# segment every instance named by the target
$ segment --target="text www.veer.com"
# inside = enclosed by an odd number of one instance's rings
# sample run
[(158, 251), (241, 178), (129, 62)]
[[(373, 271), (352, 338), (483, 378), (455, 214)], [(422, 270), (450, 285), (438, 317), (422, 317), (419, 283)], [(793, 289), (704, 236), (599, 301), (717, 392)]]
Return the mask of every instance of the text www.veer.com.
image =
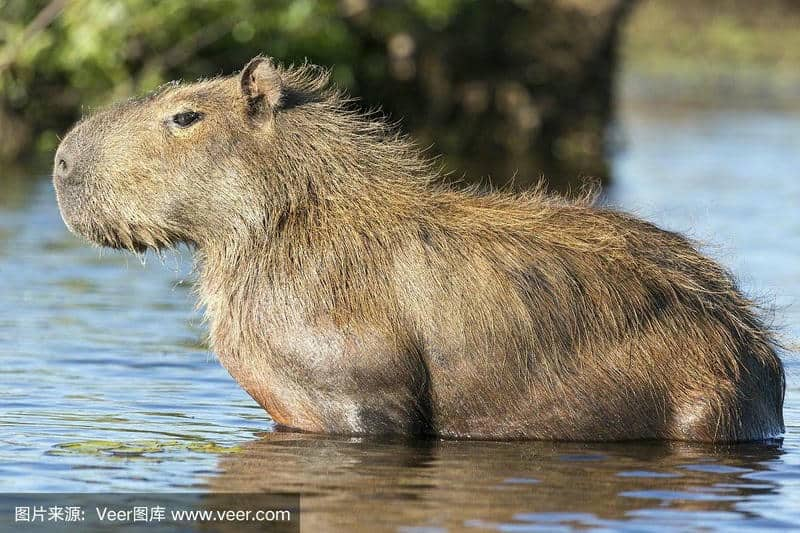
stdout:
[(195, 510), (171, 510), (172, 521), (179, 522), (247, 522), (251, 521), (260, 522), (290, 522), (292, 518), (290, 510)]

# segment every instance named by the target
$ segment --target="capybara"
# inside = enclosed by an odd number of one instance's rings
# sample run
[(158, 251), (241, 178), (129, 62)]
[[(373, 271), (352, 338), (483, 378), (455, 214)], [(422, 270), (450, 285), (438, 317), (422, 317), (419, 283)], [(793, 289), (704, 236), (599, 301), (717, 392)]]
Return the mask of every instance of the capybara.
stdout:
[(210, 344), (227, 370), (279, 425), (314, 432), (492, 439), (747, 441), (781, 436), (784, 378), (776, 341), (725, 269), (699, 253), (687, 239), (626, 214), (592, 206), (589, 199), (570, 201), (535, 191), (524, 194), (462, 190), (442, 182), (437, 167), (380, 117), (360, 113), (317, 66), (285, 67), (257, 56), (236, 76), (166, 86), (149, 95), (104, 109), (82, 120), (64, 138), (55, 156), (54, 182), (60, 208), (67, 227), (97, 244), (141, 252), (186, 243), (194, 249), (199, 273), (198, 291), (210, 324)]

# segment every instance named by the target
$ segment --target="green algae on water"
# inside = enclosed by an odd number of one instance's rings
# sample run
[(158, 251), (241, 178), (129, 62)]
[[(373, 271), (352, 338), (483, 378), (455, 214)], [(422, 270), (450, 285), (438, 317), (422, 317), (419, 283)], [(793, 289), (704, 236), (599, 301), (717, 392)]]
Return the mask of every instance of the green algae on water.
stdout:
[(177, 452), (183, 451), (218, 454), (235, 452), (239, 450), (239, 446), (223, 446), (212, 442), (202, 441), (185, 441), (171, 440), (167, 441), (149, 440), (137, 441), (128, 443), (108, 440), (89, 440), (85, 441), (60, 443), (46, 453), (50, 455), (62, 456), (69, 455), (87, 455), (121, 457), (145, 457), (153, 454)]

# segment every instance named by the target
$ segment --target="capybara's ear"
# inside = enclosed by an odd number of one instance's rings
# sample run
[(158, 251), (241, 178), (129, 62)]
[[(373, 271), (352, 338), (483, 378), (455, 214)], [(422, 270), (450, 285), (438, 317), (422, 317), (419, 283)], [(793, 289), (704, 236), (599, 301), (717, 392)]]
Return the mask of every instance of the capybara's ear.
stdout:
[(283, 91), (280, 75), (270, 59), (263, 56), (256, 56), (245, 66), (240, 75), (240, 84), (242, 93), (247, 102), (248, 112), (253, 116), (272, 111), (280, 105)]

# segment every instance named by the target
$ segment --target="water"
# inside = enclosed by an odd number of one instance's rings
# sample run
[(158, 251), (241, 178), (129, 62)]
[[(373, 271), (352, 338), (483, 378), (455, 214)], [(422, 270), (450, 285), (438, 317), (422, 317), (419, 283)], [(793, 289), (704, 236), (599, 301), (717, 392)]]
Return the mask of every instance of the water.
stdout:
[[(3, 175), (0, 193), (0, 487), (0, 491), (296, 491), (303, 494), (303, 529), (435, 531), (466, 528), (508, 531), (553, 531), (587, 528), (610, 530), (663, 531), (665, 527), (720, 530), (800, 527), (800, 393), (795, 356), (787, 355), (789, 382), (786, 406), (787, 434), (783, 443), (717, 447), (650, 443), (593, 444), (442, 442), (405, 443), (396, 441), (323, 437), (277, 432), (262, 410), (235, 384), (202, 345), (203, 325), (191, 293), (191, 262), (186, 253), (168, 254), (163, 263), (151, 255), (145, 268), (133, 256), (96, 250), (70, 236), (60, 220), (48, 180)], [(615, 156), (616, 185), (607, 193), (606, 200), (712, 244), (706, 249), (735, 272), (748, 292), (777, 303), (776, 322), (790, 344), (800, 335), (800, 114), (783, 111), (666, 108), (625, 106), (621, 123), (628, 147)]]

